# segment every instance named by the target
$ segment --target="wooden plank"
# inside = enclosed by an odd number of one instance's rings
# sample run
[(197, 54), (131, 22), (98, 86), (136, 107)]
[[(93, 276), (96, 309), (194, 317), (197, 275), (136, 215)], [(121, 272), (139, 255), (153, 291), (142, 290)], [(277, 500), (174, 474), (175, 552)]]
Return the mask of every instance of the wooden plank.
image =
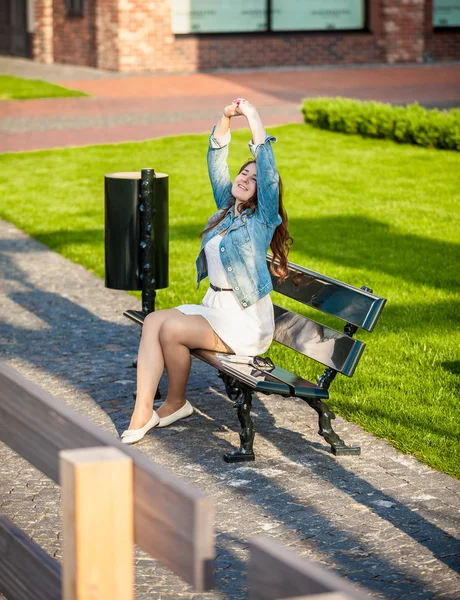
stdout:
[(182, 481), (166, 469), (154, 463), (135, 449), (122, 444), (115, 437), (104, 432), (88, 420), (2, 363), (0, 363), (0, 439), (49, 477), (59, 483), (59, 454), (60, 450), (100, 446), (114, 446), (131, 458), (134, 463), (134, 501), (135, 541), (139, 546), (190, 584), (198, 591), (205, 591), (212, 588), (212, 579), (214, 552), (214, 512), (213, 501), (196, 488)]
[(364, 592), (357, 589), (350, 583), (331, 572), (299, 556), (293, 552), (285, 549), (282, 545), (272, 539), (262, 536), (256, 536), (249, 541), (250, 551), (250, 561), (248, 573), (249, 595), (249, 600), (273, 600), (284, 599), (299, 596), (337, 592), (344, 593), (354, 600), (369, 600), (369, 596)]
[[(368, 331), (372, 331), (385, 305), (386, 300), (373, 294), (316, 272), (296, 264), (288, 262), (289, 273), (285, 281), (280, 283), (277, 277), (271, 274), (274, 291), (278, 292), (289, 297), (328, 314), (335, 316), (343, 321), (350, 322)], [(271, 261), (271, 255), (267, 254), (267, 267)]]
[(61, 600), (61, 568), (59, 563), (45, 552), (39, 545), (34, 542), (17, 526), (4, 516), (0, 514), (0, 592), (9, 600)]
[(301, 596), (291, 597), (284, 600), (354, 600), (350, 596), (344, 593), (336, 592), (332, 593), (328, 593), (309, 595), (305, 595)]
[(60, 456), (60, 476), (62, 493), (63, 573), (63, 600), (85, 600), (91, 598), (102, 600), (134, 600), (133, 528), (133, 461), (117, 448), (103, 447), (61, 451)]

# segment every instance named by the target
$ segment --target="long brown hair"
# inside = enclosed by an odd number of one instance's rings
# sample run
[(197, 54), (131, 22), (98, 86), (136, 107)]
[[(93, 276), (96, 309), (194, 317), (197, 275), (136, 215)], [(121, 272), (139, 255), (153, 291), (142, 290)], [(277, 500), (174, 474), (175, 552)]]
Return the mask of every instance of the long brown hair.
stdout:
[[(288, 254), (294, 240), (289, 234), (288, 229), (288, 219), (286, 211), (283, 204), (283, 187), (281, 177), (279, 177), (279, 193), (278, 212), (282, 220), (280, 224), (275, 230), (270, 245), (273, 255), (270, 266), (271, 273), (277, 277), (281, 282), (286, 279), (288, 272)], [(229, 208), (235, 204), (235, 198), (230, 196), (225, 207), (221, 210), (221, 214), (204, 229), (200, 235), (200, 239), (208, 232), (219, 224), (224, 218)], [(237, 209), (240, 214), (246, 209), (250, 209), (250, 215), (255, 213), (257, 206), (257, 188), (254, 196), (250, 199), (239, 204)], [(251, 163), (256, 163), (255, 159), (250, 159), (239, 169), (238, 175)], [(277, 260), (277, 264), (275, 266), (275, 260)]]

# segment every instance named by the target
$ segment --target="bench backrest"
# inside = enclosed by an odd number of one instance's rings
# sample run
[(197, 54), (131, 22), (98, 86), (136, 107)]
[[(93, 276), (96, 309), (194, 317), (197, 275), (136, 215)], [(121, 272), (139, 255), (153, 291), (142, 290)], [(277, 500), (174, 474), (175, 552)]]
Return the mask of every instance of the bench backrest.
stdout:
[[(277, 277), (272, 275), (273, 286), (275, 291), (311, 307), (368, 331), (372, 331), (387, 300), (363, 289), (359, 289), (293, 263), (288, 262), (289, 273), (285, 281), (280, 283)], [(347, 376), (352, 376), (364, 349), (365, 344), (331, 328), (294, 312), (275, 305), (275, 340)], [(267, 254), (267, 264), (271, 263), (271, 256)]]

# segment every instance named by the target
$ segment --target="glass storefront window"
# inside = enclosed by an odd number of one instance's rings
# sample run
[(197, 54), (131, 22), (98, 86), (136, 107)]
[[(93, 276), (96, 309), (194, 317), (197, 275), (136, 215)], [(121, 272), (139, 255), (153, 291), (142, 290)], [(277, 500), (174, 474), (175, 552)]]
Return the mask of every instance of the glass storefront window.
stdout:
[(300, 0), (272, 0), (272, 31), (304, 30), (333, 30), (362, 29), (364, 25), (364, 0), (312, 0), (308, 1)]
[(460, 27), (460, 0), (433, 0), (433, 27)]
[(267, 30), (267, 19), (266, 0), (172, 0), (172, 32), (178, 34), (185, 33), (255, 32)]
[(172, 0), (172, 29), (174, 34), (201, 33), (236, 33), (240, 32), (293, 31), (352, 30), (359, 30), (365, 28), (365, 0), (271, 0), (271, 14), (269, 15), (269, 0)]

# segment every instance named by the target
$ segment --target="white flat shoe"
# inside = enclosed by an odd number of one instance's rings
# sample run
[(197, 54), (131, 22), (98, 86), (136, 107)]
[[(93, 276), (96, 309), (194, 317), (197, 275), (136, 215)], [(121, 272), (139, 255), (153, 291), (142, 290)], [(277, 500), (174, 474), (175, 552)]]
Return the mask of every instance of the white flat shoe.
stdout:
[(149, 430), (158, 425), (160, 421), (158, 414), (154, 411), (152, 416), (148, 422), (142, 428), (138, 429), (129, 429), (124, 431), (120, 437), (120, 441), (124, 444), (133, 444), (141, 440)]
[(185, 405), (177, 411), (166, 417), (159, 419), (158, 427), (160, 428), (168, 426), (180, 419), (188, 417), (193, 413), (193, 408), (187, 399)]

